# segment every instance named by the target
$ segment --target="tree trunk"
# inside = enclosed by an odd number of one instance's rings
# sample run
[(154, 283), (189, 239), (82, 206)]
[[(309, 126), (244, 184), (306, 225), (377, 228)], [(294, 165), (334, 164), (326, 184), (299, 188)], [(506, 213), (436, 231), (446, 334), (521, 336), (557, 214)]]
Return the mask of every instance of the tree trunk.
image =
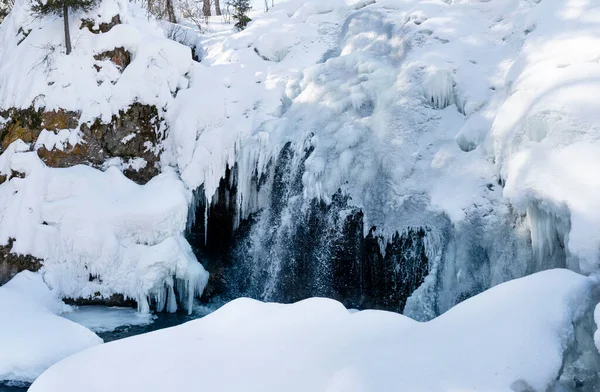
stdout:
[(215, 6), (216, 15), (221, 17), (222, 13), (220, 5), (220, 0), (214, 0)]
[(64, 2), (63, 7), (64, 30), (65, 32), (66, 53), (68, 56), (71, 52), (71, 43), (69, 26), (69, 22), (68, 7), (67, 2)]
[(168, 21), (172, 23), (177, 23), (177, 21), (173, 4), (173, 0), (166, 0), (166, 9)]
[(203, 12), (204, 16), (211, 16), (211, 0), (203, 0)]

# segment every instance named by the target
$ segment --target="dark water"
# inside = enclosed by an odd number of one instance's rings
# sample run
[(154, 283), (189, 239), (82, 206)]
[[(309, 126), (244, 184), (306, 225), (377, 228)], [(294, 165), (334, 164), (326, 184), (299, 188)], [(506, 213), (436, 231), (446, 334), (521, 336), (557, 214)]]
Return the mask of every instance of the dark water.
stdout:
[[(173, 314), (163, 313), (159, 313), (153, 323), (147, 325), (137, 326), (122, 326), (111, 332), (107, 332), (97, 333), (98, 336), (104, 340), (104, 342), (110, 342), (128, 337), (150, 332), (179, 325), (186, 322), (202, 317), (207, 313), (193, 313), (191, 316), (186, 313), (177, 313)], [(0, 382), (0, 392), (26, 392), (29, 386), (28, 383)]]
[(28, 387), (28, 384), (23, 383), (19, 383), (15, 385), (8, 383), (0, 382), (0, 392), (22, 392), (27, 391)]
[(186, 313), (176, 313), (172, 314), (164, 313), (156, 315), (158, 316), (153, 323), (147, 325), (137, 326), (126, 326), (118, 327), (115, 331), (98, 333), (96, 334), (103, 339), (105, 343), (137, 335), (154, 331), (179, 325), (186, 322), (202, 317), (200, 314), (195, 314), (189, 315)]

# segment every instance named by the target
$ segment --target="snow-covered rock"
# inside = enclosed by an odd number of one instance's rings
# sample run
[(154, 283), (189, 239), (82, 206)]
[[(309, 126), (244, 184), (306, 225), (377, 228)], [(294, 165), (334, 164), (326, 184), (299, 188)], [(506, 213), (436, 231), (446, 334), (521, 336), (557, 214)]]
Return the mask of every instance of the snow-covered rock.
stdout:
[(32, 386), (30, 392), (123, 391), (206, 390), (227, 392), (240, 391), (330, 391), (382, 392), (400, 390), (429, 392), (454, 390), (483, 391), (547, 391), (554, 386), (561, 373), (565, 353), (575, 342), (575, 327), (585, 314), (592, 312), (598, 281), (566, 270), (551, 270), (500, 285), (463, 303), (430, 322), (420, 323), (398, 314), (380, 311), (350, 312), (336, 301), (316, 298), (289, 305), (263, 303), (248, 299), (236, 300), (204, 318), (177, 327), (138, 336), (94, 348), (61, 361), (46, 372)]
[[(12, 252), (30, 254), (42, 259), (46, 282), (62, 296), (74, 298), (105, 297), (118, 294), (137, 300), (139, 309), (148, 312), (150, 302), (154, 301), (158, 310), (174, 311), (177, 307), (174, 290), (176, 284), (183, 306), (190, 310), (193, 298), (201, 293), (209, 276), (196, 259), (189, 245), (183, 237), (190, 195), (173, 171), (167, 170), (142, 187), (126, 178), (118, 169), (111, 167), (104, 172), (82, 165), (61, 169), (46, 168), (33, 151), (10, 156), (10, 169), (26, 174), (24, 178), (14, 178), (0, 187), (0, 204), (4, 207), (0, 212), (0, 242), (14, 237)], [(20, 145), (26, 150), (23, 142), (12, 144), (8, 152)]]
[[(11, 14), (0, 27), (0, 244), (12, 244), (11, 253), (33, 256), (42, 261), (45, 280), (61, 297), (103, 299), (117, 294), (137, 300), (139, 310), (148, 311), (152, 304), (159, 310), (176, 311), (178, 303), (191, 311), (192, 299), (202, 293), (208, 277), (183, 236), (186, 225), (191, 194), (171, 167), (160, 168), (160, 155), (166, 127), (162, 116), (178, 91), (188, 86), (187, 74), (193, 62), (189, 48), (166, 38), (161, 27), (136, 4), (118, 0), (103, 0), (89, 13), (74, 12), (69, 16), (73, 51), (68, 57), (64, 53), (63, 22), (54, 16), (37, 18), (32, 15), (27, 1), (17, 1)], [(122, 173), (144, 185), (137, 185)]]
[(68, 356), (101, 343), (101, 339), (92, 332), (78, 324), (59, 316), (63, 312), (69, 309), (58, 297), (56, 292), (48, 289), (40, 274), (24, 271), (0, 288), (0, 382), (5, 380), (25, 382), (31, 382), (50, 366)]

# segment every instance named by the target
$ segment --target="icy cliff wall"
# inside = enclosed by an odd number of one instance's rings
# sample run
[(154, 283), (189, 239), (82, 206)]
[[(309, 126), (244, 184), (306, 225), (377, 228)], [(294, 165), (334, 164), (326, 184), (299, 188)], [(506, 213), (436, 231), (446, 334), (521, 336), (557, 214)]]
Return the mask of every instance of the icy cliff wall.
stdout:
[[(395, 233), (427, 228), (428, 279), (407, 302), (407, 313), (426, 318), (445, 310), (461, 300), (505, 280), (552, 267), (566, 267), (587, 273), (596, 269), (599, 248), (594, 204), (598, 194), (593, 176), (597, 154), (594, 92), (598, 91), (594, 77), (597, 67), (598, 5), (576, 1), (544, 2), (509, 0), (493, 1), (349, 1), (289, 2), (276, 7), (239, 34), (206, 39), (202, 64), (193, 69), (188, 97), (198, 97), (203, 87), (210, 86), (211, 94), (198, 103), (212, 110), (196, 112), (178, 95), (171, 137), (173, 157), (190, 189), (202, 185), (206, 205), (217, 202), (219, 182), (228, 167), (234, 168), (236, 223), (252, 214), (254, 220), (244, 258), (259, 270), (282, 271), (272, 260), (285, 260), (290, 234), (307, 221), (297, 217), (310, 211), (315, 200), (330, 203), (339, 190), (350, 197), (350, 206), (364, 213), (364, 237), (375, 227), (383, 251)], [(273, 206), (272, 197), (276, 191), (277, 161), (286, 147), (292, 152), (286, 173), (290, 190), (298, 184), (300, 191), (282, 192), (280, 206)], [(270, 293), (267, 278), (260, 296)], [(190, 123), (198, 125), (196, 134), (189, 133)]]

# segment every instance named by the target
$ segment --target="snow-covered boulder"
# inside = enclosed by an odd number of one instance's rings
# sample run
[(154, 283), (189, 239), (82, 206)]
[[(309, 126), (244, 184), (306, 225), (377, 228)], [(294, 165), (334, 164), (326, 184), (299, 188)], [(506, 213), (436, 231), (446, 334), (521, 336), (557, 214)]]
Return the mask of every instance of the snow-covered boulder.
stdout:
[(438, 318), (426, 323), (420, 323), (398, 314), (380, 311), (349, 312), (337, 301), (316, 298), (289, 305), (263, 303), (248, 299), (240, 299), (232, 302), (205, 318), (189, 322), (181, 326), (134, 337), (94, 348), (61, 361), (46, 372), (32, 386), (30, 392), (124, 391), (205, 390), (226, 392), (243, 391), (277, 392), (336, 391), (372, 392), (399, 391), (425, 392), (454, 390), (477, 391), (549, 391), (561, 375), (565, 354), (575, 343), (575, 325), (592, 311), (597, 295), (598, 281), (566, 270), (551, 270), (500, 285), (462, 303)]
[(63, 312), (70, 308), (58, 298), (56, 292), (49, 290), (39, 274), (24, 271), (0, 288), (0, 381), (32, 382), (44, 371), (53, 364), (70, 355), (101, 343), (101, 339), (92, 332), (78, 324), (59, 316)]

